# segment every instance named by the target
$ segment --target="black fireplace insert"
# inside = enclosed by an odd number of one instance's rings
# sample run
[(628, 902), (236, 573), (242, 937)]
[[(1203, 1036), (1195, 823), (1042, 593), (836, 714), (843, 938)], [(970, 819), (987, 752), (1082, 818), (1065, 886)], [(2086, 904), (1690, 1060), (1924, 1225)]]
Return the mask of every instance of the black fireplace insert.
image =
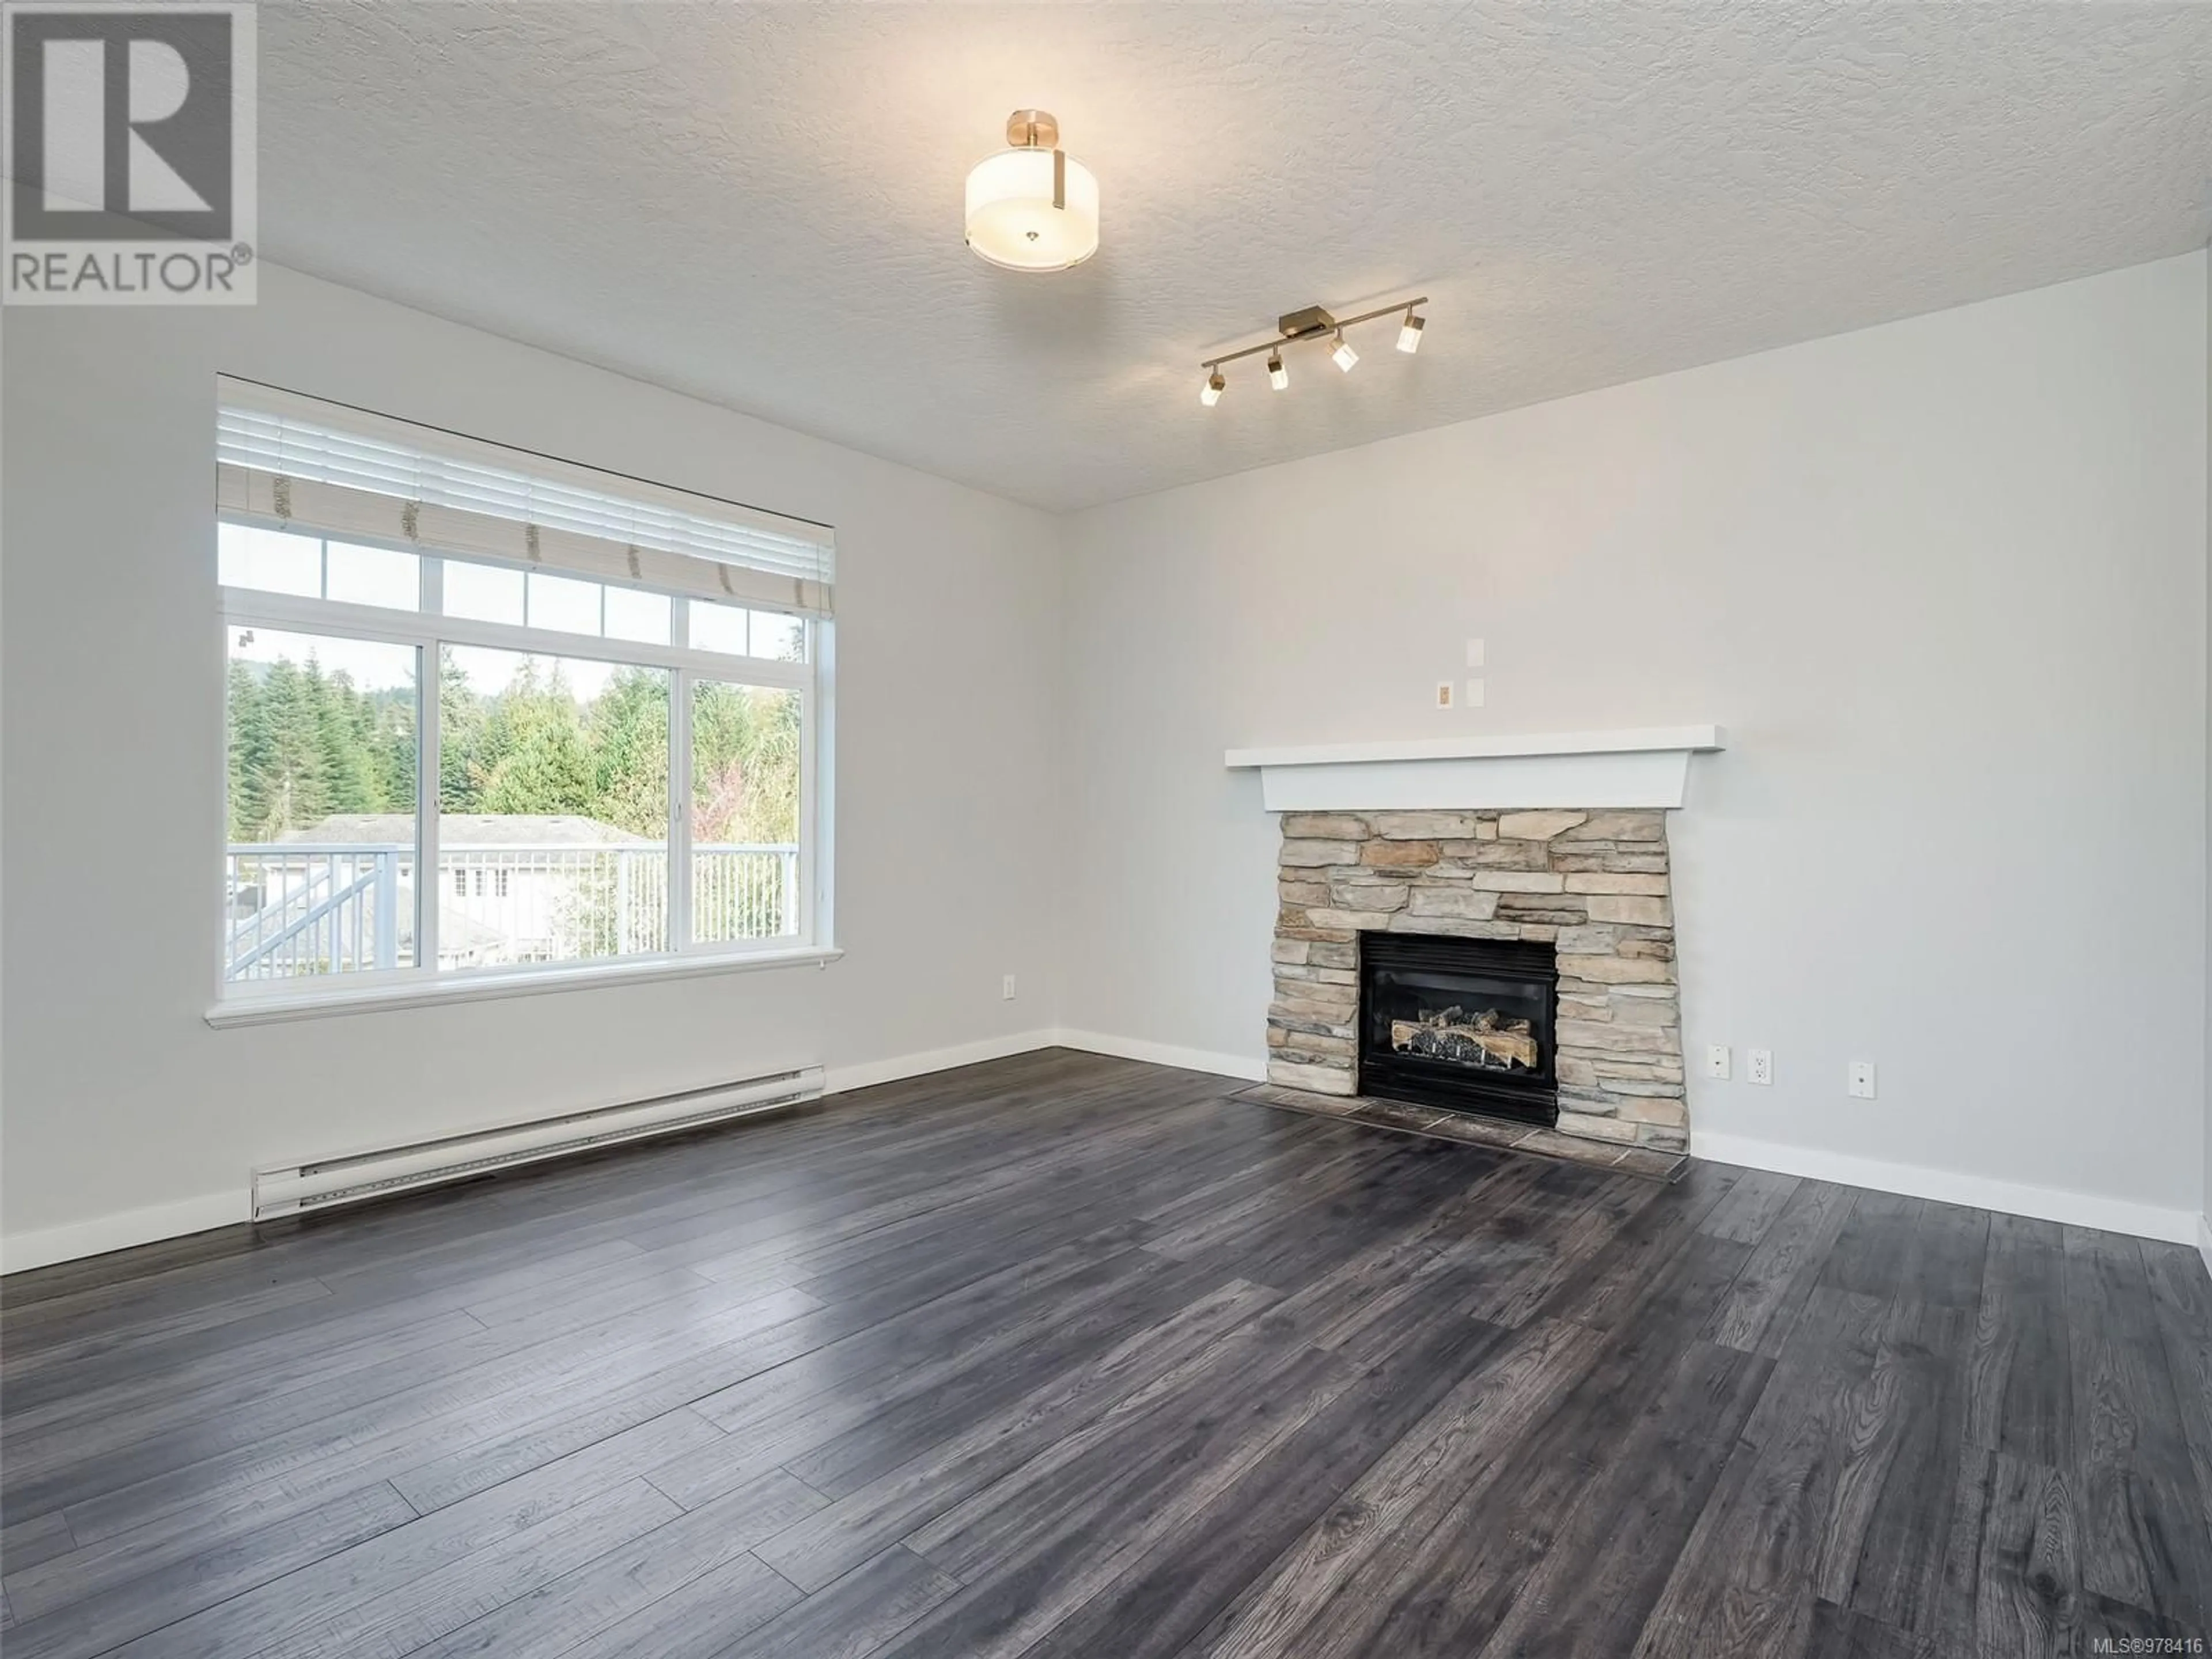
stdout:
[(1550, 944), (1369, 932), (1360, 934), (1358, 1087), (1362, 1094), (1552, 1127), (1558, 1117), (1553, 1032), (1558, 974), (1555, 949)]

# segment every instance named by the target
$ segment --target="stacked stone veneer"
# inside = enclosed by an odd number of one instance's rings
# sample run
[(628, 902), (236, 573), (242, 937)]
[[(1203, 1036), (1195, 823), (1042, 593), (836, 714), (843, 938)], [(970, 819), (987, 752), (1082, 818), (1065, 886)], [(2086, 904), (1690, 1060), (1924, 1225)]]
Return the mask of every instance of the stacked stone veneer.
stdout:
[(1276, 994), (1268, 1012), (1269, 1081), (1286, 1086), (1347, 1096), (1357, 1091), (1358, 934), (1382, 931), (1553, 943), (1560, 974), (1554, 1036), (1561, 1133), (1680, 1152), (1688, 1144), (1674, 941), (1662, 811), (1503, 811), (1286, 813), (1279, 867), (1279, 911), (1273, 945)]

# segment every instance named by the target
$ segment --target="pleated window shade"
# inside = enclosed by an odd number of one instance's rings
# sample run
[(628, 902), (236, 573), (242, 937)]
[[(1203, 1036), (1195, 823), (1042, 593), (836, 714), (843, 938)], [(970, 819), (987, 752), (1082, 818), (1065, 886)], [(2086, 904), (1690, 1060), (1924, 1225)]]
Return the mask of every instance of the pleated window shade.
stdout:
[(301, 532), (379, 542), (647, 586), (662, 592), (828, 618), (834, 614), (834, 535), (823, 526), (537, 456), (226, 377), (219, 384), (217, 499), (222, 512)]

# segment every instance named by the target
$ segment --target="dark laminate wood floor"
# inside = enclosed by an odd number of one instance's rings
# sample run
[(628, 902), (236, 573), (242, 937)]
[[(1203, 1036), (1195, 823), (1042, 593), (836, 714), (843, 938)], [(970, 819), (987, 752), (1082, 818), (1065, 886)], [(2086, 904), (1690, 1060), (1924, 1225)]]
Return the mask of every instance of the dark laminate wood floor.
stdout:
[(2096, 1652), (2100, 1638), (2203, 1636), (2212, 1620), (2212, 1285), (2189, 1249), (1702, 1164), (1674, 1186), (1264, 1109), (1217, 1079), (1054, 1051), (848, 1097), (821, 1111), (431, 1194), (241, 1242), (232, 1234), (19, 1276), (5, 1285), (2, 1577), (8, 1659), (94, 1656), (788, 1656), (794, 1659), (974, 1656), (1881, 1656)]

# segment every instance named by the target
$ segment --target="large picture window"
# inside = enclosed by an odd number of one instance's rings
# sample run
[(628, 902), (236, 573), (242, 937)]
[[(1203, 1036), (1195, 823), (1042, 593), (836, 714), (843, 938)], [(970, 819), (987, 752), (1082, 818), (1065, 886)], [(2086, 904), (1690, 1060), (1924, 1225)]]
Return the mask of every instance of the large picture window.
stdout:
[(823, 666), (830, 622), (828, 532), (225, 380), (217, 555), (226, 659), (227, 808), (221, 972), (225, 1000), (243, 1004), (514, 980), (663, 959), (677, 965), (827, 945), (829, 875), (818, 852), (827, 749)]

